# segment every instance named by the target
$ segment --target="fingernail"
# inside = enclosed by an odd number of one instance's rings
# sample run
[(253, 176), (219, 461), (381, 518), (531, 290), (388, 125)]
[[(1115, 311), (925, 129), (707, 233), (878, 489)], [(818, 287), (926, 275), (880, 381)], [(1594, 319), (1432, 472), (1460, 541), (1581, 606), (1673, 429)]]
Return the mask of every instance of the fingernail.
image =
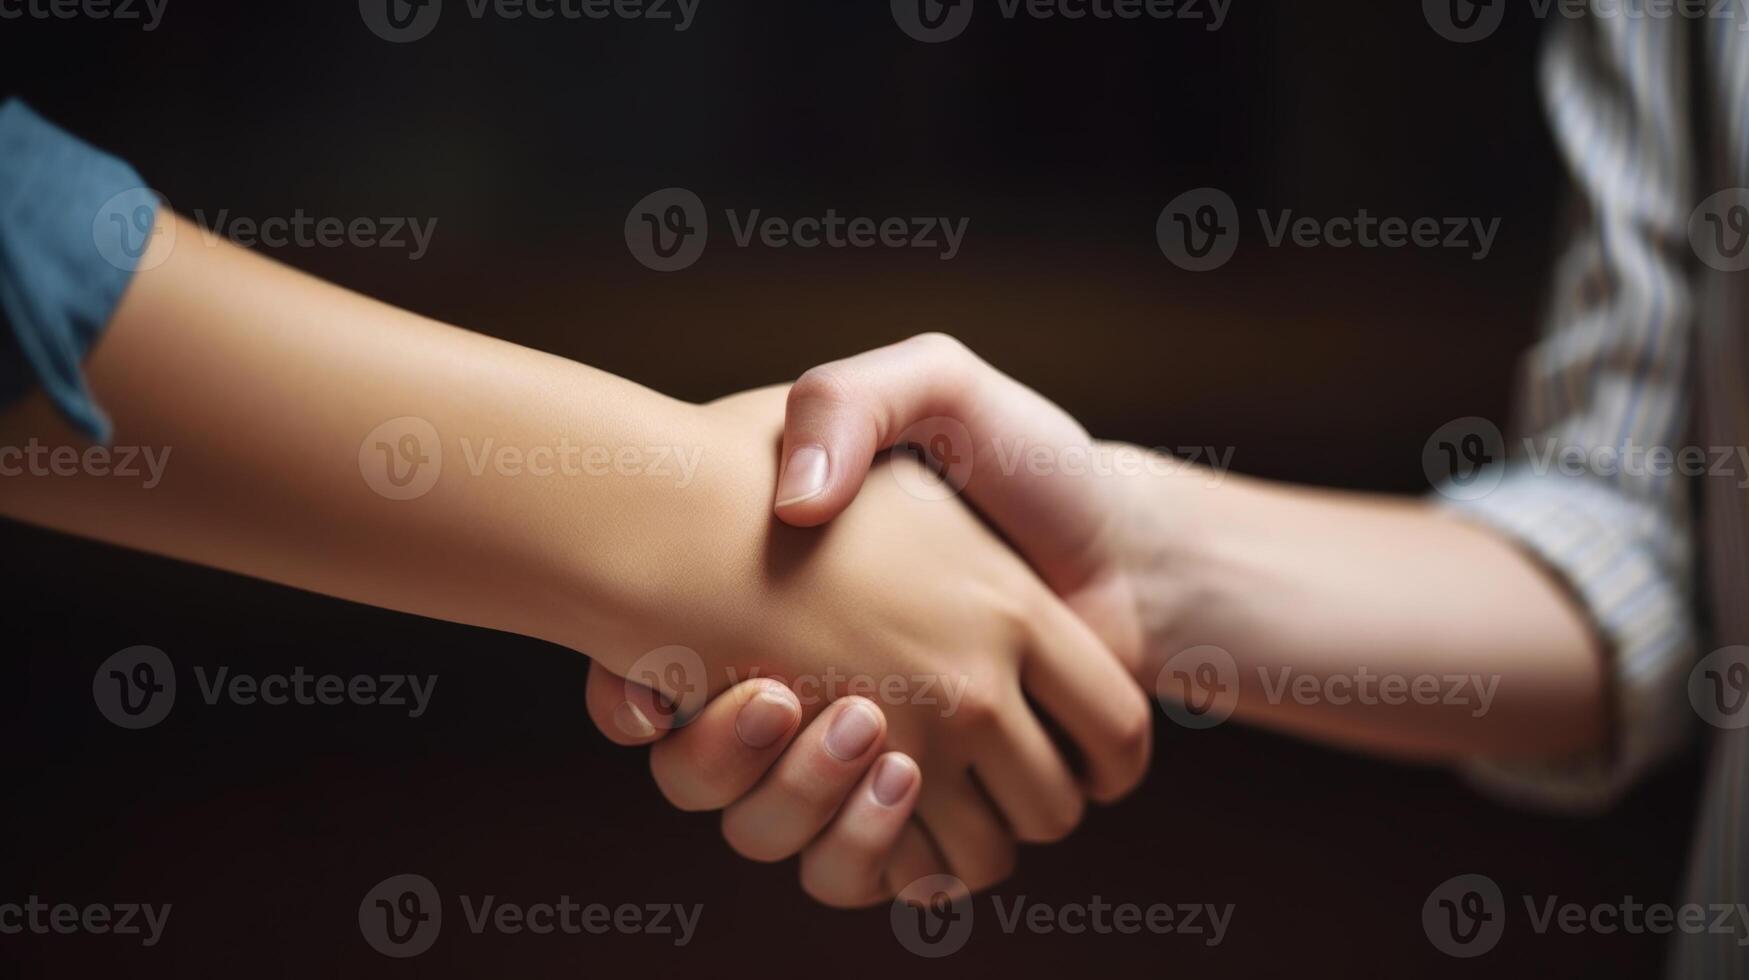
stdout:
[(830, 754), (843, 761), (851, 761), (860, 757), (872, 746), (879, 733), (880, 719), (869, 705), (857, 701), (842, 709), (832, 723), (825, 739), (825, 746)]
[(643, 738), (654, 734), (656, 730), (645, 714), (635, 705), (628, 701), (621, 703), (615, 712), (615, 722), (623, 733), (635, 738)]
[(760, 693), (745, 704), (737, 714), (735, 726), (738, 737), (750, 749), (764, 749), (774, 744), (793, 727), (800, 714), (800, 706), (792, 692), (780, 685), (772, 684), (764, 687)]
[(777, 506), (782, 507), (808, 500), (824, 492), (828, 473), (828, 457), (823, 447), (813, 444), (797, 447), (792, 453), (780, 478), (777, 494)]
[(917, 774), (915, 766), (905, 757), (896, 753), (885, 755), (877, 764), (872, 789), (876, 801), (883, 806), (892, 807), (902, 800), (916, 782)]

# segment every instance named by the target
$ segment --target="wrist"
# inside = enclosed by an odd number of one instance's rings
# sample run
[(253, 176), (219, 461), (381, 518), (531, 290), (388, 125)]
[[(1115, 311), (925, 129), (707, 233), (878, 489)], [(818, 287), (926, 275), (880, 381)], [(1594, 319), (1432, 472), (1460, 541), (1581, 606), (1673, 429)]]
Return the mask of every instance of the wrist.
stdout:
[[(560, 433), (589, 433), (588, 437), (564, 437), (569, 455), (551, 467), (558, 478), (523, 477), (508, 488), (515, 497), (480, 501), (476, 508), (487, 527), (513, 520), (516, 558), (498, 590), (504, 601), (520, 605), (525, 618), (517, 630), (572, 648), (620, 672), (642, 652), (663, 643), (651, 634), (652, 613), (665, 600), (676, 603), (688, 590), (686, 562), (674, 560), (703, 523), (696, 515), (701, 500), (716, 488), (725, 449), (699, 408), (629, 385), (608, 399), (572, 405), (550, 425)], [(476, 527), (459, 529), (463, 534), (482, 532)]]
[(1159, 664), (1183, 647), (1201, 642), (1221, 606), (1217, 567), (1210, 559), (1220, 548), (1217, 539), (1228, 520), (1220, 515), (1228, 490), (1224, 474), (1149, 450), (1125, 446), (1120, 451), (1145, 454), (1138, 472), (1126, 472), (1117, 482), (1116, 504), (1119, 514), (1115, 564), (1134, 603), (1141, 655), (1132, 665), (1138, 680), (1151, 689)]
[[(645, 474), (624, 479), (614, 505), (592, 519), (576, 521), (577, 533), (566, 548), (558, 642), (584, 652), (621, 676), (650, 651), (677, 646), (695, 650), (706, 663), (720, 666), (750, 653), (739, 639), (770, 628), (773, 614), (768, 590), (761, 587), (771, 572), (765, 565), (772, 533), (771, 498), (777, 467), (779, 429), (747, 413), (724, 409), (724, 403), (702, 406), (671, 402), (659, 407), (650, 421), (690, 461), (686, 475)], [(714, 691), (723, 679), (713, 671), (709, 686)]]

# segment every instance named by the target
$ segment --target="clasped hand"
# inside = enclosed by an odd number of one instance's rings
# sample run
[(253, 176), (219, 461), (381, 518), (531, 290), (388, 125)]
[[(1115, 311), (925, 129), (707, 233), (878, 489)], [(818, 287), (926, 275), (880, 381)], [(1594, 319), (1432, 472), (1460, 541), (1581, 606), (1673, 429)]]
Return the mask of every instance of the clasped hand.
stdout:
[[(719, 623), (702, 624), (618, 674), (598, 660), (590, 677), (589, 708), (599, 728), (621, 745), (651, 744), (655, 781), (672, 804), (687, 810), (722, 810), (723, 833), (736, 852), (769, 862), (799, 854), (803, 889), (830, 906), (861, 906), (889, 899), (922, 878), (951, 873), (971, 891), (992, 886), (1012, 872), (1017, 842), (1056, 842), (1078, 825), (1087, 800), (1112, 801), (1134, 788), (1145, 771), (1151, 744), (1149, 703), (1132, 679), (1139, 643), (1135, 607), (1116, 556), (1116, 486), (1084, 475), (1005, 473), (990, 454), (1003, 433), (1060, 451), (1093, 446), (1082, 428), (1055, 406), (990, 368), (951, 339), (930, 335), (810, 371), (795, 386), (747, 392), (703, 407), (725, 427), (751, 433), (770, 448), (772, 479), (758, 498), (752, 562)], [(937, 477), (909, 456), (877, 460), (878, 452), (911, 439), (918, 423), (947, 418), (971, 456)], [(704, 673), (703, 691), (682, 691), (675, 670)]]

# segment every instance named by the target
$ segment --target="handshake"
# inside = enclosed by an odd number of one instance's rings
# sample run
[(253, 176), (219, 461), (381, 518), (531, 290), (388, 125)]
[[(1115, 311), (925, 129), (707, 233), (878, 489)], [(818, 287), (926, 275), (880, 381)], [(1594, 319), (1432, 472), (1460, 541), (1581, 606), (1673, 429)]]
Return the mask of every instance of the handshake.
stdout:
[[(723, 832), (737, 852), (768, 862), (799, 854), (804, 889), (831, 906), (878, 904), (939, 873), (985, 889), (1011, 872), (1017, 843), (1060, 840), (1078, 824), (1088, 800), (1113, 801), (1137, 785), (1150, 757), (1150, 690), (1176, 719), (1203, 726), (1229, 716), (1356, 750), (1424, 763), (1556, 767), (1598, 757), (1610, 744), (1609, 659), (1571, 591), (1508, 536), (1424, 501), (1223, 478), (1129, 446), (1096, 443), (1069, 415), (948, 338), (930, 334), (810, 370), (788, 389), (758, 389), (703, 406), (683, 403), (588, 366), (440, 324), (348, 292), (231, 246), (193, 247), (199, 231), (166, 212), (148, 255), (84, 367), (85, 381), (115, 420), (115, 445), (175, 447), (175, 458), (149, 492), (87, 470), (0, 484), (0, 515), (375, 606), (542, 638), (590, 656), (590, 716), (614, 742), (650, 746), (656, 783), (677, 807), (724, 811)], [(41, 391), (0, 415), (0, 445), (43, 445), (77, 460), (85, 438)], [(612, 467), (564, 480), (526, 465), (555, 444), (621, 448)], [(1463, 697), (1353, 697), (1357, 682), (1384, 675), (1395, 691), (1446, 691), (1442, 678), (1494, 679), (1480, 712)], [(685, 447), (684, 480), (639, 471), (640, 446)]]
[[(802, 887), (827, 905), (852, 907), (887, 901), (921, 878), (950, 873), (974, 891), (1004, 880), (1014, 866), (1017, 842), (1056, 842), (1077, 827), (1088, 799), (1111, 802), (1138, 785), (1152, 747), (1150, 705), (1133, 676), (1141, 673), (1144, 620), (1126, 549), (1140, 528), (1118, 467), (1095, 462), (1135, 449), (1095, 445), (1072, 417), (943, 335), (925, 335), (808, 371), (793, 386), (747, 392), (706, 406), (705, 411), (781, 444), (773, 520), (754, 539), (758, 560), (734, 572), (711, 626), (621, 664), (597, 658), (590, 677), (588, 709), (603, 733), (622, 745), (652, 744), (652, 770), (666, 799), (685, 810), (723, 810), (723, 833), (737, 853), (764, 862), (799, 855)], [(922, 450), (918, 459), (876, 455), (896, 446)]]
[[(1126, 551), (1142, 526), (1126, 509), (1135, 489), (1081, 467), (1010, 466), (1015, 449), (1064, 461), (1102, 451), (1068, 415), (941, 335), (924, 336), (809, 371), (789, 389), (749, 391), (705, 406), (681, 402), (592, 367), (444, 325), (335, 287), (223, 242), (206, 244), (196, 227), (163, 210), (146, 259), (84, 367), (85, 380), (115, 421), (115, 445), (175, 446), (175, 461), (148, 494), (93, 473), (0, 485), (0, 515), (358, 602), (546, 639), (590, 656), (590, 714), (613, 741), (651, 746), (657, 783), (672, 802), (688, 810), (722, 809), (730, 845), (759, 861), (801, 855), (805, 889), (829, 905), (860, 906), (891, 898), (909, 882), (944, 872), (982, 889), (1010, 874), (1017, 841), (1057, 841), (1078, 825), (1087, 799), (1114, 800), (1138, 784), (1150, 755), (1150, 703), (1136, 684), (1145, 622)], [(76, 453), (84, 439), (41, 391), (0, 416), (0, 445), (38, 442)], [(578, 474), (534, 465), (580, 443), (616, 464)], [(684, 480), (637, 465), (641, 446), (683, 449)], [(930, 464), (882, 452), (922, 447)]]

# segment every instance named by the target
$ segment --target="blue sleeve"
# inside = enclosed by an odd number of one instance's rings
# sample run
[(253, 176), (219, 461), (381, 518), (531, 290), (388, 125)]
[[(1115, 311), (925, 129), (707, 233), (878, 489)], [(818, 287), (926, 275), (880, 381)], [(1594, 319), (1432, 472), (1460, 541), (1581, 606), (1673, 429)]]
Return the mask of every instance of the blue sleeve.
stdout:
[(129, 165), (89, 146), (42, 119), (16, 98), (0, 102), (0, 328), (0, 405), (11, 405), (39, 385), (72, 425), (97, 442), (109, 441), (110, 422), (94, 401), (83, 377), (82, 361), (102, 333), (140, 261), (153, 228), (158, 200)]

